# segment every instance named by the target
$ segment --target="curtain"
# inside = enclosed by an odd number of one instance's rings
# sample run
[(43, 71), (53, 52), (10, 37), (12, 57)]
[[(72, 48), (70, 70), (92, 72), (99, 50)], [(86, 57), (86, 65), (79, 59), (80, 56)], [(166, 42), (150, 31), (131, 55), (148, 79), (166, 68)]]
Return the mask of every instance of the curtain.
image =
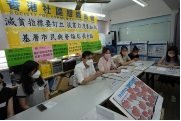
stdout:
[(175, 29), (174, 40), (174, 44), (179, 50), (179, 55), (180, 53), (180, 11), (176, 14), (175, 25)]

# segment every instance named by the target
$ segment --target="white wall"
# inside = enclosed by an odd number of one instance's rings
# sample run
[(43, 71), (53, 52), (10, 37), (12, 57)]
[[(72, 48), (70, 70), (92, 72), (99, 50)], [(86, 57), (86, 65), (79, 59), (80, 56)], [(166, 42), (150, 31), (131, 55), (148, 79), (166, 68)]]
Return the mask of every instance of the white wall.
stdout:
[(111, 25), (121, 23), (134, 21), (139, 20), (155, 17), (167, 15), (171, 15), (171, 31), (170, 42), (172, 42), (174, 38), (174, 34), (175, 20), (175, 15), (177, 12), (176, 10), (174, 11), (169, 8), (163, 1), (164, 0), (151, 0), (146, 2), (150, 5), (149, 6), (144, 8), (139, 5), (135, 5), (131, 6), (125, 8), (110, 12)]
[(111, 24), (114, 24), (128, 22), (138, 20), (149, 18), (160, 16), (167, 15), (172, 13), (169, 7), (161, 0), (151, 0), (146, 2), (150, 5), (149, 6), (144, 8), (145, 7), (140, 7), (142, 6), (135, 4), (137, 5), (130, 6), (125, 8), (110, 12)]
[(108, 34), (109, 30), (109, 23), (106, 21), (102, 21), (98, 20), (98, 31), (99, 33)]

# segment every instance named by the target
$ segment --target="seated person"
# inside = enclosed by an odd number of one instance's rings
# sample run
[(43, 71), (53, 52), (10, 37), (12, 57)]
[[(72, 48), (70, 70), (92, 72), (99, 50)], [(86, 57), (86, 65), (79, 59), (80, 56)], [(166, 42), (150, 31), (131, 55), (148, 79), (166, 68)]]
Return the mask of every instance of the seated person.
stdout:
[[(164, 55), (160, 61), (158, 62), (158, 66), (162, 67), (171, 68), (176, 68), (180, 67), (180, 58), (178, 54), (178, 50), (177, 47), (173, 46), (172, 46), (170, 47), (169, 47), (167, 51), (166, 56)], [(171, 100), (172, 102), (176, 102), (175, 91), (175, 83), (177, 79), (177, 78), (167, 76), (163, 76), (163, 75), (159, 77), (158, 81), (162, 82), (161, 83), (161, 91), (160, 93), (162, 96), (162, 92), (164, 88), (164, 84), (167, 84), (169, 88), (171, 91)]]
[(3, 76), (0, 72), (0, 120), (3, 120), (8, 118), (14, 115), (13, 104), (13, 91), (9, 88), (4, 87), (3, 84), (3, 80), (2, 82)]
[(122, 66), (126, 66), (133, 62), (135, 62), (135, 60), (131, 60), (127, 53), (128, 52), (128, 48), (125, 46), (123, 46), (121, 47), (120, 56), (117, 57), (117, 63), (118, 63)]
[(92, 58), (93, 54), (89, 51), (86, 51), (82, 53), (82, 61), (75, 66), (74, 73), (74, 77), (73, 86), (76, 87), (80, 84), (83, 85), (84, 85), (90, 82), (91, 81), (95, 80), (96, 78), (102, 75), (102, 73), (100, 72), (96, 72), (94, 67), (92, 59), (93, 57)]
[[(103, 73), (115, 73), (120, 72), (120, 69), (117, 69), (117, 68), (111, 57), (110, 50), (109, 48), (104, 47), (102, 51), (103, 56), (99, 59), (98, 65), (99, 71), (101, 71)], [(111, 70), (111, 68), (112, 66), (113, 70)]]
[(133, 60), (138, 61), (139, 57), (138, 52), (139, 52), (139, 48), (138, 50), (137, 46), (134, 46), (134, 47), (131, 53), (127, 55), (131, 58), (129, 59)]
[(45, 82), (40, 75), (41, 74), (39, 70), (39, 64), (37, 62), (29, 60), (30, 61), (26, 61), (23, 65), (21, 77), (20, 81), (21, 83), (18, 88), (17, 92), (17, 96), (19, 99), (19, 103), (23, 110), (24, 108), (24, 110), (28, 109), (49, 99), (49, 92), (48, 81)]

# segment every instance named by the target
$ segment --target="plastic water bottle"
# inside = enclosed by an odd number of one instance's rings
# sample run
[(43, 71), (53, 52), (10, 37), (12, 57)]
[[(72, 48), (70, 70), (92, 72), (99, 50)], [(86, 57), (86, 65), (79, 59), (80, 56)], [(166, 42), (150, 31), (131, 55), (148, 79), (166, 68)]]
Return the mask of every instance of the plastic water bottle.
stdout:
[(12, 72), (11, 74), (10, 72), (10, 77), (12, 84), (12, 86), (15, 86), (16, 85), (16, 81), (14, 72)]

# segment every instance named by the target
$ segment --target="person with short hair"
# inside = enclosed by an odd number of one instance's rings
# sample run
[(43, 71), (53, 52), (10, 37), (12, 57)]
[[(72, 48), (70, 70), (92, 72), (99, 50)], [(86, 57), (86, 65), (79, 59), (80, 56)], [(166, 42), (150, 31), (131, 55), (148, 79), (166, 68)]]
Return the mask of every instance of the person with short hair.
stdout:
[(123, 46), (121, 47), (120, 56), (117, 57), (117, 63), (121, 66), (126, 66), (132, 63), (133, 62), (135, 62), (135, 60), (131, 60), (127, 53), (128, 53), (128, 48), (125, 46)]
[(102, 75), (102, 72), (96, 72), (94, 67), (92, 59), (93, 53), (92, 53), (89, 51), (84, 51), (82, 54), (82, 61), (75, 66), (74, 73), (74, 77), (73, 86), (76, 87), (79, 85), (84, 85), (94, 80), (98, 77)]
[(3, 86), (3, 80), (2, 82), (3, 78), (3, 76), (0, 72), (0, 120), (3, 120), (8, 118), (14, 115), (13, 102), (13, 93), (12, 89), (8, 88)]
[[(121, 70), (117, 68), (116, 64), (114, 63), (111, 57), (111, 53), (110, 55), (111, 52), (109, 48), (104, 47), (102, 51), (102, 55), (103, 55), (99, 60), (98, 65), (99, 71), (101, 71), (103, 73), (119, 73)], [(111, 69), (112, 67), (112, 71)]]
[(137, 46), (134, 46), (134, 47), (131, 53), (127, 55), (131, 58), (129, 59), (133, 60), (138, 61), (139, 57), (138, 52), (139, 52), (139, 48), (138, 50)]

